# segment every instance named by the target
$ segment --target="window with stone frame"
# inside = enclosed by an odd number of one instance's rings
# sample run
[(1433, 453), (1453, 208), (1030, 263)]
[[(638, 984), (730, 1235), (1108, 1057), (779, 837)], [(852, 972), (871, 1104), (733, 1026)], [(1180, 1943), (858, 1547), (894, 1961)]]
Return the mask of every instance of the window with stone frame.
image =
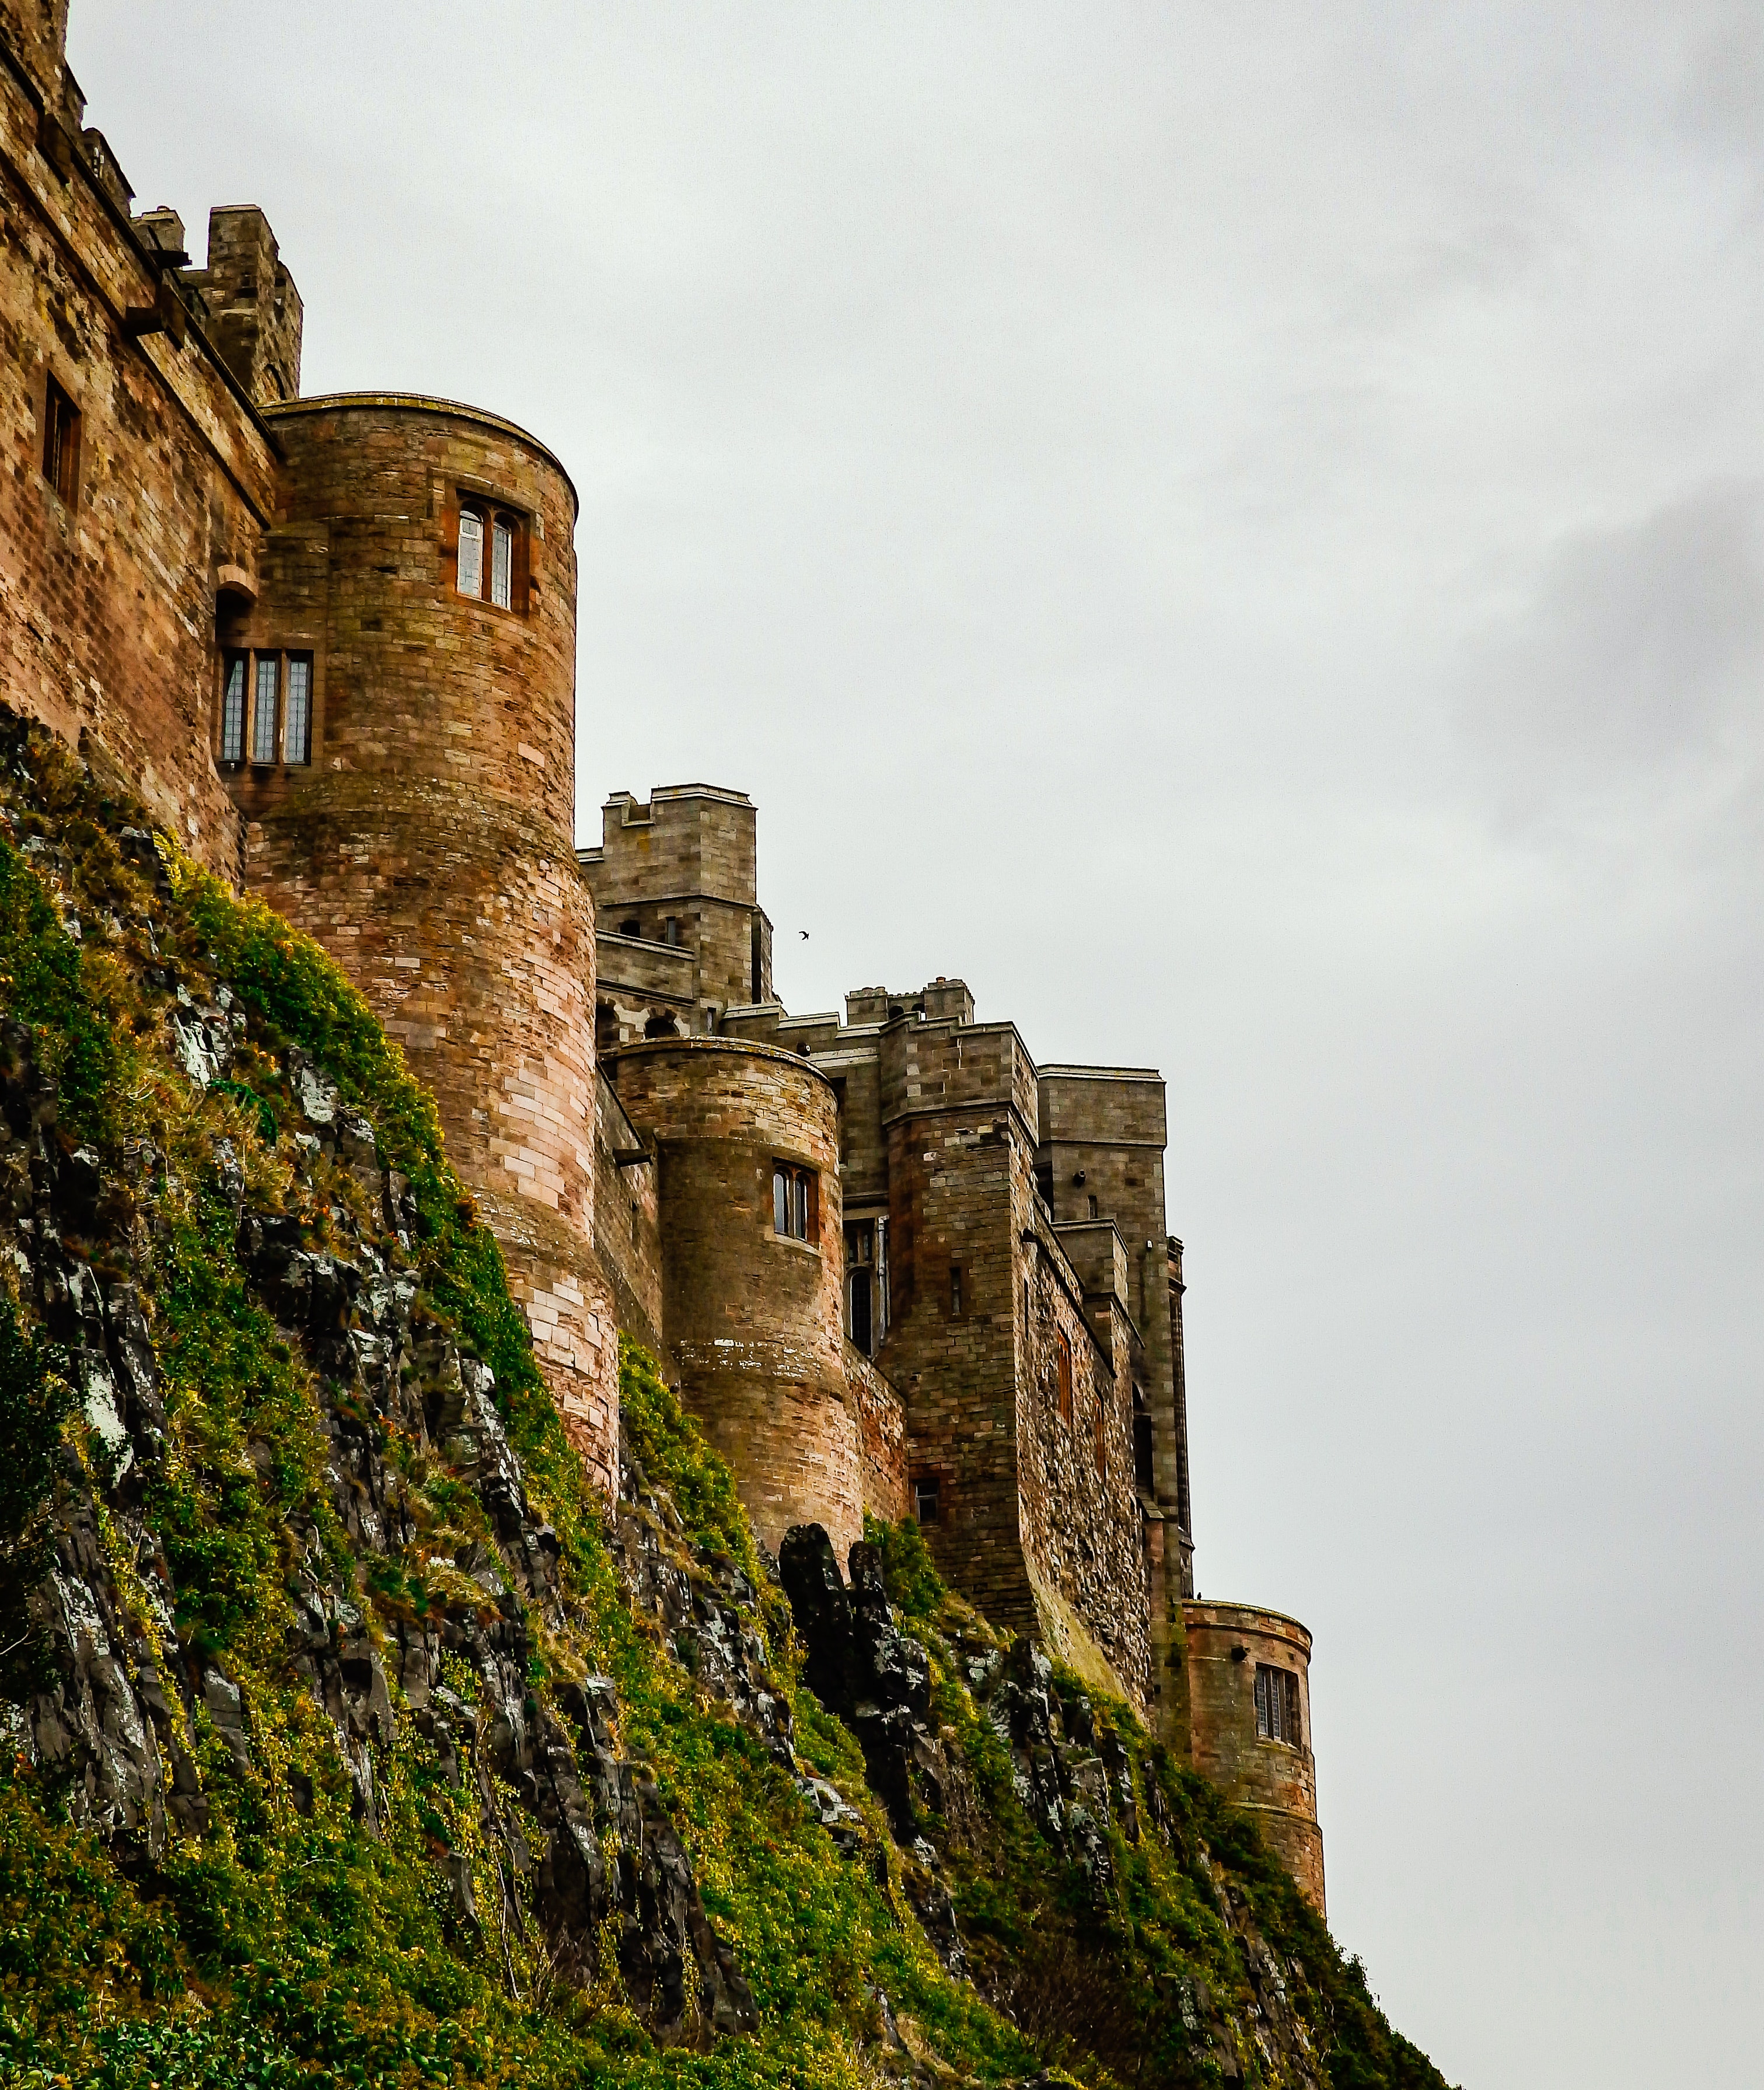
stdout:
[(940, 1521), (940, 1482), (934, 1477), (924, 1477), (914, 1481), (913, 1487), (915, 1520), (920, 1526), (936, 1524)]
[(846, 1334), (855, 1347), (868, 1357), (875, 1357), (888, 1331), (888, 1297), (885, 1217), (848, 1221), (844, 1228), (846, 1269)]
[(514, 613), (526, 613), (527, 521), (517, 512), (487, 497), (463, 491), (459, 497), (454, 586), (458, 594)]
[(1151, 1417), (1147, 1408), (1142, 1389), (1136, 1386), (1134, 1391), (1133, 1425), (1135, 1483), (1138, 1492), (1149, 1496), (1155, 1493), (1154, 1433)]
[(773, 1165), (773, 1206), (774, 1231), (777, 1235), (807, 1244), (818, 1240), (818, 1178), (814, 1169), (778, 1159)]
[(1073, 1410), (1073, 1360), (1070, 1340), (1065, 1329), (1056, 1331), (1056, 1393), (1059, 1412), (1062, 1421), (1070, 1424)]
[(1302, 1747), (1297, 1676), (1292, 1671), (1275, 1665), (1257, 1664), (1254, 1691), (1258, 1737)]
[(70, 508), (75, 505), (78, 487), (80, 415), (63, 388), (50, 376), (45, 379), (43, 475), (58, 497)]
[(1106, 1480), (1108, 1474), (1108, 1414), (1106, 1400), (1100, 1379), (1096, 1383), (1095, 1409), (1093, 1420), (1094, 1451), (1096, 1469), (1099, 1477)]
[(314, 660), (311, 653), (275, 648), (229, 650), (222, 656), (217, 758), (223, 769), (238, 769), (247, 763), (255, 768), (309, 765), (312, 757)]

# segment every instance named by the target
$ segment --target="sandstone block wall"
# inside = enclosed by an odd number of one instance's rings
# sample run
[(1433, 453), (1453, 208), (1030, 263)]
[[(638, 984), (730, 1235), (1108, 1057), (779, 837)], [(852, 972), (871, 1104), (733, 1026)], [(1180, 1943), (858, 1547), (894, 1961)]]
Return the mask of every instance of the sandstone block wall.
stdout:
[[(1237, 1804), (1254, 1814), (1267, 1843), (1278, 1852), (1319, 1915), (1325, 1912), (1323, 1841), (1318, 1819), (1314, 1755), (1311, 1748), (1308, 1673), (1312, 1639), (1298, 1621), (1259, 1607), (1190, 1600), (1184, 1603), (1192, 1761)], [(1301, 1737), (1295, 1742), (1258, 1737), (1254, 1679), (1258, 1664), (1293, 1673), (1297, 1679)]]
[[(240, 766), (230, 782), (247, 826), (247, 876), (252, 887), (339, 959), (437, 1099), (451, 1158), (497, 1232), (566, 1426), (602, 1485), (613, 1481), (617, 1440), (616, 1314), (594, 1254), (593, 914), (573, 851), (574, 492), (549, 452), (506, 421), (450, 403), (377, 394), (299, 402), (269, 409), (285, 454), (275, 529), (265, 542), (261, 593), (222, 628), (226, 646), (309, 652), (314, 668), (311, 761)], [(457, 583), (461, 504), (473, 501), (519, 518), (513, 600), (506, 609), (460, 594)]]
[[(624, 792), (613, 793), (603, 808), (603, 841), (579, 853), (604, 931), (658, 945), (673, 940), (692, 956), (695, 1014), (685, 1028), (698, 1033), (715, 1031), (725, 1009), (765, 1002), (771, 995), (771, 927), (756, 897), (756, 811), (746, 794), (705, 785), (655, 788), (646, 803)], [(609, 963), (608, 976), (626, 986), (622, 952), (617, 972)]]
[(870, 1359), (848, 1341), (843, 1349), (848, 1391), (857, 1421), (860, 1450), (863, 1511), (886, 1523), (898, 1523), (912, 1513), (908, 1476), (909, 1458), (904, 1405), (897, 1391)]
[[(200, 328), (134, 335), (128, 315), (155, 305), (164, 276), (80, 139), (79, 93), (62, 72), (66, 7), (25, 5), (0, 12), (0, 399), (8, 467), (0, 476), (0, 677), (11, 703), (115, 768), (162, 824), (211, 867), (236, 875), (238, 823), (209, 752), (217, 678), (216, 592), (223, 566), (252, 570), (273, 510), (275, 457), (267, 428)], [(44, 472), (47, 401), (53, 382), (80, 415), (68, 499), (51, 487)], [(45, 144), (58, 138), (61, 166)]]
[(658, 1169), (602, 1069), (596, 1072), (597, 1107), (595, 1168), (595, 1237), (597, 1258), (611, 1287), (619, 1327), (654, 1354), (670, 1376), (677, 1373), (662, 1337), (663, 1305)]
[[(699, 1038), (630, 1046), (608, 1064), (624, 1112), (657, 1150), (660, 1178), (663, 1337), (680, 1370), (683, 1400), (729, 1464), (761, 1539), (774, 1549), (793, 1523), (822, 1523), (841, 1554), (861, 1536), (865, 1488), (862, 1428), (847, 1387), (841, 1322), (842, 1254), (835, 1098), (827, 1081), (794, 1055), (729, 1039)], [(811, 1168), (817, 1185), (817, 1238), (807, 1244), (777, 1235), (773, 1227), (772, 1171), (778, 1159)]]
[(1019, 1240), (1031, 1183), (1030, 1163), (999, 1101), (987, 1098), (957, 1111), (941, 1107), (928, 1117), (908, 1111), (908, 1072), (916, 1075), (936, 1048), (911, 1036), (885, 1041), (884, 1101), (897, 1112), (888, 1126), (892, 1292), (891, 1326), (877, 1360), (906, 1402), (913, 1481), (935, 1485), (938, 1510), (925, 1535), (943, 1576), (1000, 1624), (1033, 1632), (1038, 1622), (1022, 1546), (1016, 1432)]

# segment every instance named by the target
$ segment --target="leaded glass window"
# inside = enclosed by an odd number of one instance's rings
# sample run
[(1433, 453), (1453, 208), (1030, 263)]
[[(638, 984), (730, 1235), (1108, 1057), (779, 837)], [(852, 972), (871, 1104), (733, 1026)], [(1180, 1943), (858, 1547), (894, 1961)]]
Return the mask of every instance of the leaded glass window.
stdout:
[(498, 516), (493, 526), (491, 586), (491, 600), (495, 605), (506, 609), (510, 608), (513, 570), (514, 531), (507, 520)]
[(247, 658), (242, 654), (231, 656), (226, 664), (222, 709), (220, 759), (223, 764), (236, 764), (243, 760), (244, 750)]
[(252, 720), (252, 759), (256, 764), (271, 764), (278, 760), (279, 733), (278, 704), (279, 656), (262, 654), (257, 657)]
[(482, 518), (472, 510), (463, 510), (460, 515), (457, 586), (460, 594), (481, 599), (483, 590), (484, 544), (484, 526)]
[(311, 759), (311, 704), (312, 660), (305, 656), (292, 656), (288, 661), (285, 738), (286, 760), (290, 763), (307, 764)]

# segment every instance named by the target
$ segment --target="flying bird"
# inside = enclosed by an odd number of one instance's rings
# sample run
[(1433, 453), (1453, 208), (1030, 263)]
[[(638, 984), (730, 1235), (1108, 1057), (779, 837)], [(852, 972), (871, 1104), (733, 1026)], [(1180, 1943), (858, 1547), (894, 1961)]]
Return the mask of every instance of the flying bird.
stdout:
[(799, 931), (799, 937), (803, 940), (808, 940), (810, 932), (804, 931)]

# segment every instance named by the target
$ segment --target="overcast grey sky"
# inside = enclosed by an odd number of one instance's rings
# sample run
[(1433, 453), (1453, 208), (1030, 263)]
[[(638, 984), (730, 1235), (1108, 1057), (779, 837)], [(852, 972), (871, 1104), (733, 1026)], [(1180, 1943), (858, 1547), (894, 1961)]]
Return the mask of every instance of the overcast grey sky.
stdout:
[(1190, 1377), (1199, 1585), (1308, 1620), (1332, 1917), (1399, 2024), (1477, 2090), (1758, 2083), (1764, 1333), (1760, 1037), (1764, 630), (1764, 15), (1755, 6), (828, 5), (229, 6), (75, 0), (71, 60), (144, 206), (171, 202), (200, 234), (210, 204), (261, 201), (307, 302), (305, 389), (408, 388), (501, 410), (555, 447), (582, 490), (579, 748), (585, 834), (609, 789), (706, 778), (752, 793), (787, 1004), (828, 1008), (849, 986), (958, 974), (1044, 1058), (1156, 1062), (1170, 1080), (1172, 1226), (1188, 1243)]

